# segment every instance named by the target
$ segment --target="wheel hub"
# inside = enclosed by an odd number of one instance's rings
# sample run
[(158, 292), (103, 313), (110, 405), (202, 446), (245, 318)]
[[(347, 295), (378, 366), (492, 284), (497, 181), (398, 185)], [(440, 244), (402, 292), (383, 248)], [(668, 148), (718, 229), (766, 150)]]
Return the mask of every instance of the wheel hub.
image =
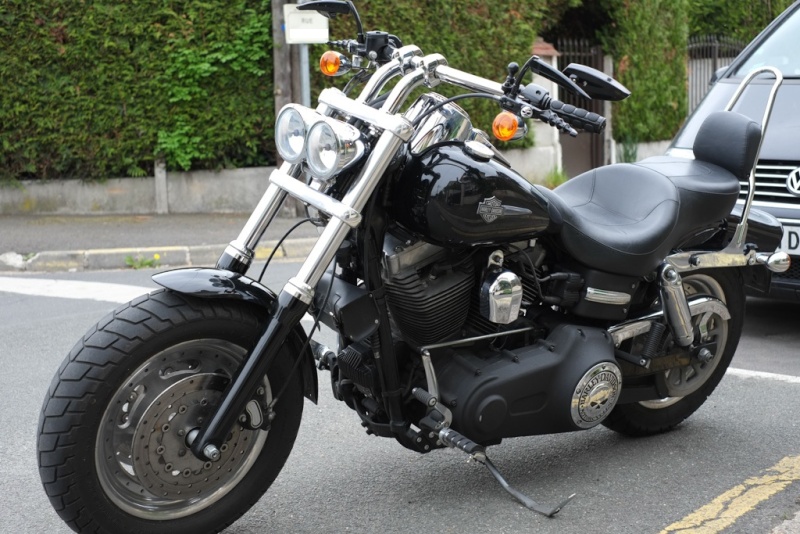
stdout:
[(192, 453), (187, 442), (187, 436), (208, 418), (221, 397), (227, 380), (220, 375), (206, 374), (185, 378), (164, 391), (154, 403), (146, 410), (136, 431), (132, 448), (134, 455), (134, 468), (145, 488), (151, 492), (167, 498), (181, 498), (190, 495), (199, 495), (216, 487), (221, 479), (233, 469), (238, 457), (245, 453), (253, 442), (253, 432), (237, 425), (220, 448), (220, 457), (215, 461), (202, 461)]
[[(219, 447), (219, 457), (214, 461), (199, 459), (191, 452), (188, 438), (208, 419), (219, 404), (226, 386), (246, 351), (242, 348), (223, 341), (201, 339), (180, 344), (154, 355), (142, 364), (116, 392), (106, 411), (98, 432), (95, 458), (100, 482), (109, 498), (125, 512), (141, 518), (165, 520), (188, 516), (213, 504), (232, 490), (251, 468), (267, 440), (267, 431), (255, 430), (237, 424)], [(259, 391), (258, 402), (263, 405), (271, 401), (271, 389), (265, 379)]]

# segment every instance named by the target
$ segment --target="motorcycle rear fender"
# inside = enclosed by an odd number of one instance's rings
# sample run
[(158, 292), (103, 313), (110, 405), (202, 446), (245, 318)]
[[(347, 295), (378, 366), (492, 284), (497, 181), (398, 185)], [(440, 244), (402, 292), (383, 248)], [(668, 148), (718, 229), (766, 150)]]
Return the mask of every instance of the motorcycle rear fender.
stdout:
[[(781, 222), (769, 213), (753, 208), (748, 215), (748, 230), (746, 238), (746, 243), (756, 245), (758, 252), (771, 253), (781, 246), (783, 230)], [(769, 292), (772, 276), (772, 272), (760, 266), (742, 268), (742, 275), (749, 294), (762, 295)], [(741, 222), (742, 205), (736, 205), (727, 220), (728, 226), (724, 240), (726, 245), (731, 241), (735, 227)]]
[[(778, 219), (766, 212), (756, 209), (752, 209), (749, 214), (748, 219), (748, 229), (746, 242), (754, 244), (758, 249), (758, 251), (767, 253), (775, 251), (781, 244), (783, 233), (783, 229), (782, 225)], [(728, 218), (727, 216), (728, 228), (725, 240), (727, 245), (733, 237), (735, 226), (741, 222), (742, 209), (742, 205), (736, 205)]]
[[(259, 283), (245, 276), (226, 270), (206, 268), (186, 268), (159, 273), (152, 277), (154, 282), (174, 292), (198, 298), (209, 298), (241, 300), (260, 306), (270, 315), (278, 298), (271, 290)], [(309, 347), (298, 357), (303, 358), (302, 373), (304, 395), (316, 404), (318, 400), (318, 380), (313, 356)], [(297, 353), (304, 345), (308, 337), (298, 322), (293, 331), (295, 335), (289, 339)]]
[[(782, 241), (783, 229), (781, 222), (770, 214), (760, 210), (751, 209), (748, 219), (748, 229), (745, 242), (750, 246), (754, 246), (757, 251), (763, 253), (772, 253), (778, 249)], [(706, 229), (686, 238), (679, 248), (685, 251), (717, 249), (722, 250), (731, 243), (737, 226), (741, 221), (742, 205), (737, 204), (726, 218), (724, 223), (717, 227)], [(768, 292), (771, 282), (772, 272), (760, 265), (740, 267), (745, 285), (752, 293), (758, 295)]]

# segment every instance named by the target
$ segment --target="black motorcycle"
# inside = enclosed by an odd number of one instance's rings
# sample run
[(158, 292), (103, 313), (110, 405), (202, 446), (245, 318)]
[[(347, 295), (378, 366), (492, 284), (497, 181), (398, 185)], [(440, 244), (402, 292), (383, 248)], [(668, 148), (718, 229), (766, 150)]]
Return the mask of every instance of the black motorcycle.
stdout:
[[(768, 288), (770, 273), (788, 270), (788, 256), (778, 250), (783, 229), (776, 219), (750, 209), (762, 127), (741, 115), (726, 111), (709, 116), (696, 137), (693, 160), (662, 157), (599, 168), (572, 179), (552, 191), (521, 178), (455, 102), (465, 98), (493, 99), (500, 112), (492, 130), (503, 140), (520, 135), (525, 119), (542, 121), (570, 134), (603, 131), (605, 118), (554, 100), (543, 87), (521, 82), (530, 70), (585, 98), (621, 100), (630, 92), (605, 74), (575, 63), (560, 72), (533, 55), (521, 66), (512, 63), (502, 84), (451, 68), (441, 54), (426, 55), (385, 32), (364, 31), (351, 1), (325, 0), (302, 5), (329, 14), (350, 14), (358, 20), (358, 39), (331, 43), (346, 53), (328, 52), (321, 63), (328, 73), (356, 72), (346, 90), (324, 89), (315, 110), (291, 103), (280, 111), (275, 125), (276, 146), (285, 163), (270, 175), (270, 185), (239, 237), (231, 242), (215, 267), (174, 270), (153, 276), (162, 289), (136, 299), (104, 318), (76, 344), (52, 381), (39, 421), (38, 454), (40, 475), (51, 502), (65, 522), (78, 532), (217, 532), (241, 517), (273, 483), (294, 445), (305, 398), (318, 400), (317, 369), (329, 371), (333, 396), (351, 408), (368, 433), (393, 439), (420, 453), (453, 446), (485, 465), (506, 490), (530, 509), (551, 517), (566, 503), (545, 507), (510, 487), (485, 452), (505, 438), (590, 429), (599, 424), (626, 435), (649, 435), (670, 430), (700, 407), (722, 378), (736, 349), (742, 327), (746, 287)], [(256, 245), (288, 194), (304, 203), (321, 236), (300, 268), (277, 295), (248, 274)], [(300, 322), (307, 312), (339, 335), (334, 349), (311, 340)], [(403, 108), (414, 89), (448, 83), (470, 91), (450, 99), (430, 91)], [(735, 209), (742, 179), (751, 183), (743, 208)], [(361, 81), (365, 86), (354, 99), (348, 95)]]

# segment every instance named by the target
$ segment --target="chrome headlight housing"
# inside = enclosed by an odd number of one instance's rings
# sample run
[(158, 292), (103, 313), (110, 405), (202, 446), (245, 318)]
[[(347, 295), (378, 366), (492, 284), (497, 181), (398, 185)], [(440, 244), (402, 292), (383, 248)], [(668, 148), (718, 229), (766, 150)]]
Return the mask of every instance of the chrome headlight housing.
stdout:
[(361, 137), (361, 133), (354, 127), (346, 123), (327, 118), (323, 118), (315, 123), (309, 130), (306, 136), (306, 150), (307, 164), (310, 172), (314, 178), (324, 181), (329, 179), (348, 167), (361, 158), (365, 150)]
[(282, 159), (290, 163), (298, 163), (304, 159), (306, 148), (306, 135), (309, 128), (319, 117), (316, 113), (309, 109), (291, 104), (284, 107), (279, 114), (275, 124), (275, 140), (277, 149)]

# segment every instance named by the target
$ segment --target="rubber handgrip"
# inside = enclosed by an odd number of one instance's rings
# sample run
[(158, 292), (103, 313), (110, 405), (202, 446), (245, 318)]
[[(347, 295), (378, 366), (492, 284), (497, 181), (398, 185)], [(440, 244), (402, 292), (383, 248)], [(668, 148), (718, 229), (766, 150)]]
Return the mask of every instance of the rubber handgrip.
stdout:
[(602, 133), (606, 125), (606, 119), (602, 116), (584, 109), (573, 106), (554, 99), (550, 104), (550, 109), (554, 112), (566, 122), (576, 128), (592, 133)]

